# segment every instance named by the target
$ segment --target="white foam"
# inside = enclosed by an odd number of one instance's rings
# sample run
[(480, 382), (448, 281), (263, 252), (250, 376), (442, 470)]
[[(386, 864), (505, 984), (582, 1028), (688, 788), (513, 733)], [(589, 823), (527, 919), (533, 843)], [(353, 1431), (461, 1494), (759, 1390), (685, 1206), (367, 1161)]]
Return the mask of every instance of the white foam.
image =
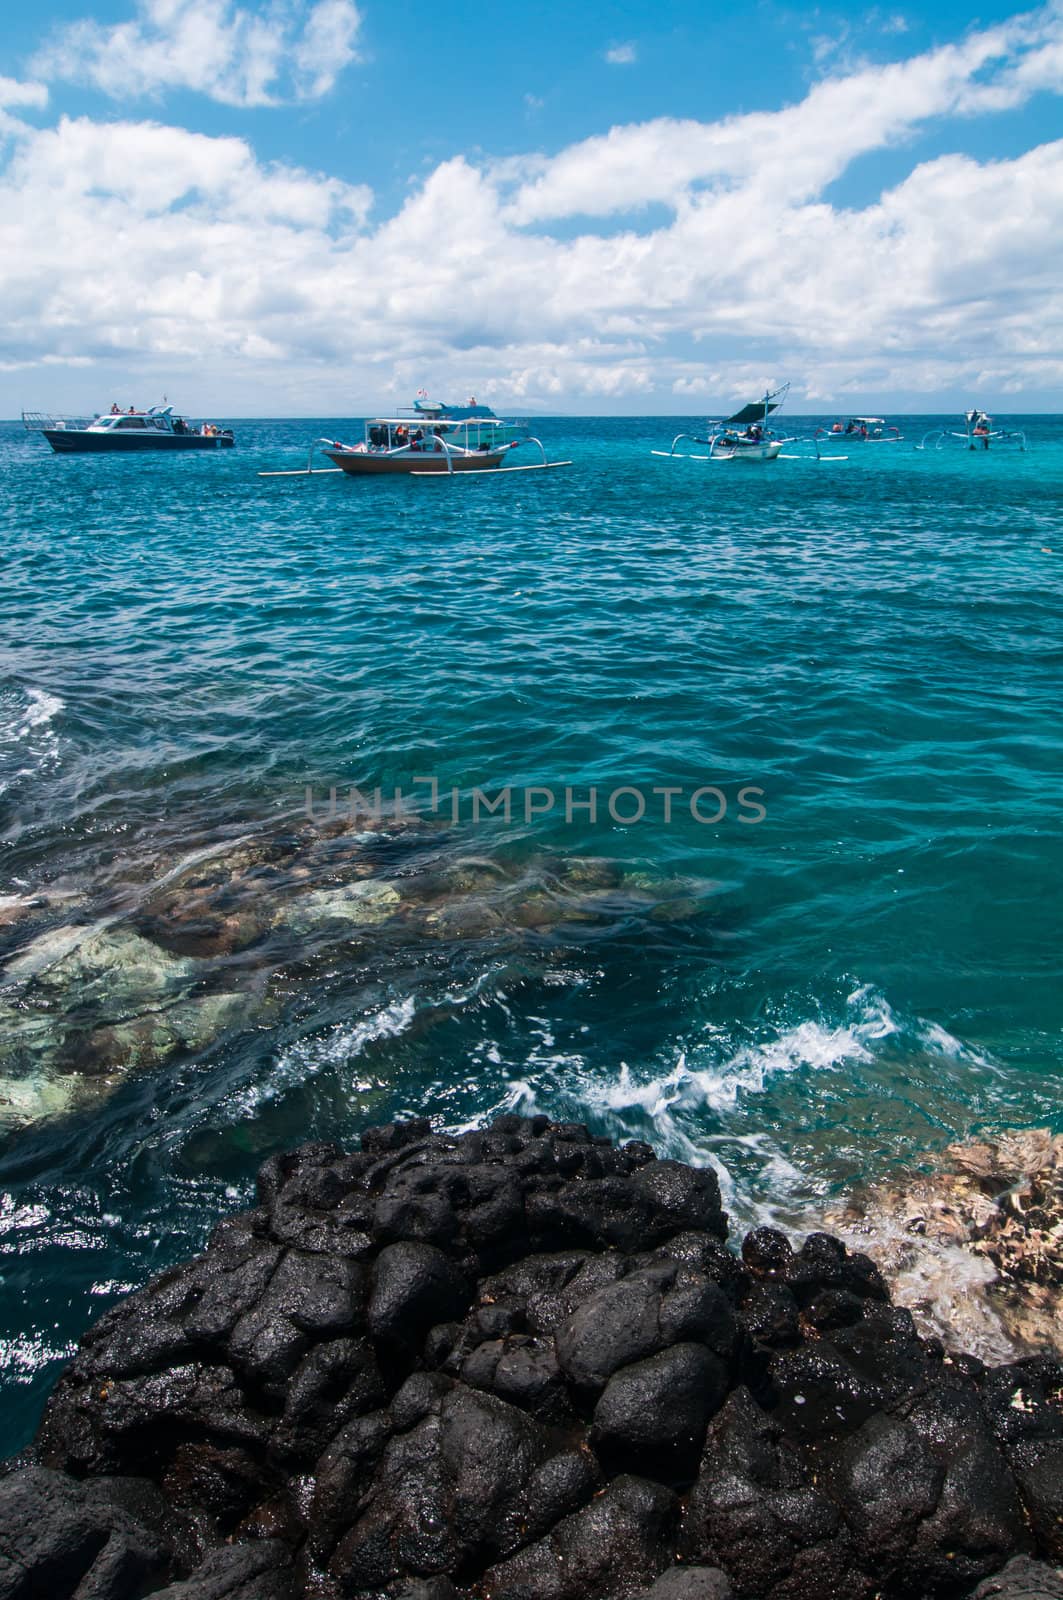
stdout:
[(15, 739), (28, 737), (34, 730), (48, 726), (64, 708), (64, 703), (59, 697), (40, 689), (32, 688), (26, 691), (28, 704), (23, 715), (20, 725), (16, 727), (14, 735)]
[(39, 688), (24, 688), (18, 685), (10, 685), (0, 691), (0, 767), (9, 769), (0, 776), (0, 795), (20, 779), (37, 775), (47, 768), (57, 757), (59, 748), (58, 736), (52, 725), (64, 708), (64, 702), (57, 696)]
[(873, 1215), (849, 1226), (832, 1215), (826, 1220), (829, 1231), (844, 1239), (851, 1248), (871, 1254), (886, 1275), (894, 1303), (910, 1309), (922, 1334), (938, 1336), (949, 1350), (970, 1352), (990, 1364), (1006, 1363), (1028, 1353), (1010, 1337), (988, 1291), (999, 1277), (991, 1262), (963, 1246), (907, 1231), (902, 1222), (890, 1217)]
[[(291, 1089), (326, 1070), (346, 1067), (361, 1056), (369, 1044), (382, 1039), (396, 1037), (406, 1032), (414, 1020), (416, 1009), (414, 998), (408, 997), (388, 1005), (355, 1023), (337, 1026), (325, 1034), (300, 1040), (283, 1050), (263, 1081), (246, 1086), (228, 1099), (226, 1109), (231, 1119), (237, 1121), (253, 1115), (262, 1105), (278, 1099)], [(349, 1086), (352, 1091), (365, 1091), (377, 1086), (369, 1081), (353, 1080)]]

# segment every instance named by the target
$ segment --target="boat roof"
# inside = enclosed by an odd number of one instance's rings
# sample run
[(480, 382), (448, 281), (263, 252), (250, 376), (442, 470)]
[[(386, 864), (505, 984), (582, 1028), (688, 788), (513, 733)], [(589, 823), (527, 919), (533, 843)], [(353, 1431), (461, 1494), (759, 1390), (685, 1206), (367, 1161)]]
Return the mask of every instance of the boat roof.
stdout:
[(748, 424), (760, 420), (778, 408), (778, 403), (767, 401), (759, 401), (746, 405), (733, 415), (725, 419), (725, 425), (739, 425)]
[(137, 409), (100, 412), (97, 420), (108, 420), (125, 416), (149, 416), (160, 415), (164, 416), (172, 414), (174, 406), (167, 404), (162, 406), (154, 405), (145, 410)]
[(413, 410), (416, 415), (449, 420), (498, 420), (490, 407), (471, 402), (463, 406), (450, 406), (440, 402), (419, 399), (414, 402)]
[(724, 426), (740, 426), (762, 420), (768, 415), (778, 409), (785, 400), (790, 386), (788, 382), (775, 392), (767, 392), (763, 397), (744, 406), (734, 414), (724, 419)]
[(478, 414), (466, 417), (452, 412), (406, 414), (398, 418), (374, 417), (367, 419), (369, 425), (403, 426), (409, 428), (413, 426), (465, 425), (472, 424), (490, 427), (505, 428), (508, 424), (496, 416), (486, 408), (475, 408)]
[(884, 424), (885, 419), (880, 417), (860, 416), (852, 416), (849, 420), (860, 423), (869, 424)]

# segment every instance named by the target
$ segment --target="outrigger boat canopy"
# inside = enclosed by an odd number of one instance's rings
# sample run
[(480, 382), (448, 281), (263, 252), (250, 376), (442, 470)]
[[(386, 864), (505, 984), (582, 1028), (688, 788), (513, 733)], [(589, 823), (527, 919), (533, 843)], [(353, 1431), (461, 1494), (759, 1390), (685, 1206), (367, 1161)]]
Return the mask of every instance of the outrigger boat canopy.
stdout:
[(722, 425), (730, 427), (746, 426), (763, 420), (774, 411), (778, 410), (789, 386), (768, 395), (762, 399), (743, 406), (737, 413), (725, 419)]

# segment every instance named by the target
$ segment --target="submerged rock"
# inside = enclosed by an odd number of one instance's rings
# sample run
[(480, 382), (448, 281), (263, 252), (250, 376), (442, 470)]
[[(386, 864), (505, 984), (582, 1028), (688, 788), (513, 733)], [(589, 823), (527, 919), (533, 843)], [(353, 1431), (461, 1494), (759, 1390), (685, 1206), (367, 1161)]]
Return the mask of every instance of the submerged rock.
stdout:
[(549, 963), (559, 942), (590, 927), (635, 917), (666, 922), (700, 913), (713, 884), (656, 880), (597, 858), (535, 856), (514, 860), (452, 854), (440, 846), (438, 831), (397, 817), (368, 832), (340, 819), (221, 842), (173, 862), (119, 911), (110, 895), (107, 916), (39, 930), (37, 913), (53, 916), (62, 903), (57, 890), (35, 897), (9, 897), (0, 904), (0, 920), (23, 918), (27, 937), (0, 969), (0, 1131), (88, 1106), (116, 1087), (130, 1073), (147, 1071), (214, 1046), (233, 1030), (254, 1026), (291, 996), (293, 974), (305, 981), (308, 963), (342, 961), (348, 972), (387, 955), (422, 965), (425, 949), (489, 941), (492, 953), (520, 952), (528, 962)]
[(309, 891), (278, 911), (275, 921), (299, 934), (307, 934), (334, 924), (349, 924), (355, 926), (371, 926), (385, 921), (395, 913), (401, 903), (400, 893), (391, 886), (374, 879), (362, 879), (336, 888)]
[(259, 1005), (248, 991), (201, 992), (213, 980), (211, 963), (168, 952), (126, 925), (109, 919), (84, 926), (64, 926), (39, 936), (9, 961), (1, 976), (9, 1002), (0, 1006), (0, 1129), (75, 1110), (103, 1096), (130, 1071), (157, 1066), (179, 1052), (196, 1052), (213, 1043), (224, 1031), (247, 1022)]
[(1059, 1591), (1049, 1566), (1063, 1556), (1063, 1362), (1040, 1357), (993, 1370), (920, 1337), (869, 1259), (822, 1233), (796, 1247), (770, 1228), (748, 1235), (740, 1256), (730, 1251), (715, 1173), (656, 1159), (642, 1143), (618, 1148), (578, 1125), (504, 1116), (485, 1129), (449, 1136), (420, 1121), (367, 1130), (353, 1153), (322, 1143), (269, 1159), (260, 1171), (258, 1208), (220, 1223), (205, 1254), (114, 1306), (90, 1329), (48, 1402), (30, 1464), (0, 1479), (0, 1597), (180, 1600), (620, 1600), (1051, 1600)]

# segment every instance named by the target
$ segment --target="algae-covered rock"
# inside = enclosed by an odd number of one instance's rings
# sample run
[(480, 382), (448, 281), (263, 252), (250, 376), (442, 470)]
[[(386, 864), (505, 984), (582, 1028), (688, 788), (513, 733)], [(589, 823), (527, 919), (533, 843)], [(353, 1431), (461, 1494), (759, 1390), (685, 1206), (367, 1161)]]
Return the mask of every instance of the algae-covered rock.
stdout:
[(373, 879), (362, 879), (355, 882), (328, 889), (312, 890), (292, 900), (277, 913), (276, 921), (299, 935), (311, 934), (337, 924), (358, 927), (372, 926), (387, 921), (397, 910), (402, 902), (399, 892), (389, 884)]
[(254, 1000), (248, 994), (219, 992), (183, 1000), (163, 1009), (94, 1030), (88, 1037), (85, 1048), (87, 1056), (97, 1070), (152, 1067), (162, 1063), (181, 1050), (196, 1054), (210, 1045), (225, 1032), (249, 1022), (257, 1009)]
[(113, 1014), (135, 1013), (149, 999), (172, 994), (202, 975), (203, 966), (192, 959), (173, 956), (129, 928), (108, 920), (84, 928), (64, 927), (40, 936), (7, 963), (2, 977), (5, 983), (25, 984), (32, 979), (36, 992), (50, 1004), (67, 997), (81, 1007), (96, 1005)]

